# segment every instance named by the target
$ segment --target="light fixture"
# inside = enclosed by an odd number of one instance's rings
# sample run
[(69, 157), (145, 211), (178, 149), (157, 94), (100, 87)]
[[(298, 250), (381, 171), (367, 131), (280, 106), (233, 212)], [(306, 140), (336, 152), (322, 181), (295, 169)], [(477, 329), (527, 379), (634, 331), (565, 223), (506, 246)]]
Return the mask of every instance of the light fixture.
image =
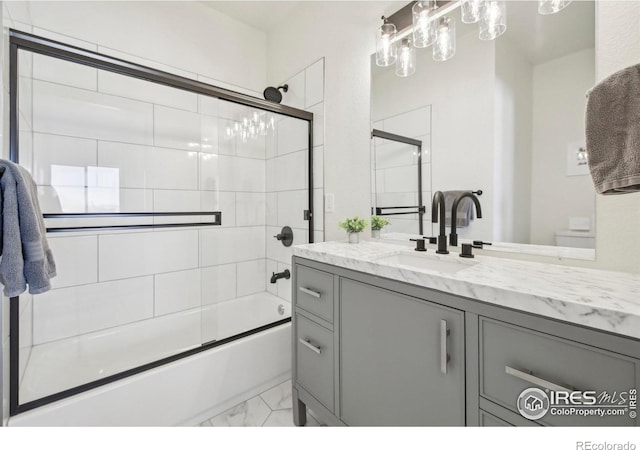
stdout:
[(463, 23), (470, 24), (479, 22), (480, 16), (481, 0), (462, 0), (461, 5), (461, 19)]
[(411, 75), (415, 73), (416, 67), (416, 59), (415, 50), (411, 43), (410, 39), (406, 38), (402, 40), (402, 41), (396, 63), (396, 75), (402, 77), (406, 77)]
[(454, 56), (456, 49), (455, 22), (454, 18), (449, 16), (445, 16), (438, 19), (435, 32), (436, 34), (436, 38), (433, 47), (433, 59), (437, 61), (446, 61)]
[(413, 45), (417, 48), (424, 48), (433, 44), (435, 36), (432, 18), (430, 16), (437, 8), (436, 0), (429, 0), (425, 1), (418, 1), (413, 5), (412, 10), (413, 38)]
[(483, 0), (482, 2), (480, 14), (479, 33), (479, 38), (482, 40), (492, 40), (503, 34), (506, 30), (506, 4), (504, 0)]
[(233, 122), (233, 126), (227, 126), (225, 130), (225, 137), (228, 139), (240, 138), (241, 142), (245, 143), (249, 140), (255, 140), (260, 136), (266, 136), (269, 132), (273, 132), (275, 129), (275, 121), (274, 116), (266, 112), (262, 112), (254, 111), (249, 117), (245, 116), (236, 121)]
[(545, 15), (553, 14), (559, 12), (571, 3), (571, 0), (539, 0), (538, 11), (540, 14)]
[(390, 66), (396, 62), (397, 45), (396, 42), (396, 26), (388, 21), (384, 16), (382, 18), (384, 22), (378, 29), (376, 42), (376, 65), (383, 67)]

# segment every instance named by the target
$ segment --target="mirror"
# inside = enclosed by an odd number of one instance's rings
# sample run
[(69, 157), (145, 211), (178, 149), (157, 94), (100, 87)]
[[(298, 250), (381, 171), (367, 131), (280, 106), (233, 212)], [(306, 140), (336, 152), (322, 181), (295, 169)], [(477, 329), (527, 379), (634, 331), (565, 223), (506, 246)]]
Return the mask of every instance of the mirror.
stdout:
[[(396, 76), (394, 66), (378, 68), (372, 56), (372, 128), (422, 141), (422, 192), (426, 209), (424, 233), (433, 237), (438, 232), (437, 225), (431, 225), (431, 197), (434, 191), (484, 191), (480, 198), (484, 217), (468, 220), (468, 225), (457, 230), (460, 238), (505, 243), (528, 244), (533, 246), (518, 246), (519, 251), (540, 253), (543, 247), (548, 247), (551, 255), (564, 246), (575, 250), (561, 255), (589, 259), (595, 258), (595, 193), (584, 155), (584, 126), (585, 94), (595, 83), (595, 4), (591, 1), (574, 2), (558, 14), (543, 16), (538, 13), (536, 1), (507, 2), (507, 31), (493, 42), (479, 40), (477, 24), (462, 24), (458, 8), (451, 13), (457, 23), (457, 50), (452, 59), (442, 62), (433, 61), (431, 48), (416, 50), (416, 73), (406, 78)], [(402, 205), (417, 199), (417, 191), (409, 191), (408, 181), (401, 190), (394, 185), (414, 170), (418, 162), (410, 147), (390, 144), (375, 137), (372, 141), (372, 208)], [(417, 220), (398, 215), (386, 217), (392, 222), (384, 231), (418, 234)]]

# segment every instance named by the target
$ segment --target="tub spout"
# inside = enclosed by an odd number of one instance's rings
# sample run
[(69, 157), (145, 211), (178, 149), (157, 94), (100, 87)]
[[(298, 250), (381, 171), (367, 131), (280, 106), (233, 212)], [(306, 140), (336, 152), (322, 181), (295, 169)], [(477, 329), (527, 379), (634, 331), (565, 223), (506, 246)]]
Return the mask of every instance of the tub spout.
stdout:
[(282, 272), (277, 273), (273, 272), (270, 281), (270, 283), (275, 284), (277, 280), (282, 278), (289, 279), (291, 275), (289, 270), (287, 269), (286, 269)]

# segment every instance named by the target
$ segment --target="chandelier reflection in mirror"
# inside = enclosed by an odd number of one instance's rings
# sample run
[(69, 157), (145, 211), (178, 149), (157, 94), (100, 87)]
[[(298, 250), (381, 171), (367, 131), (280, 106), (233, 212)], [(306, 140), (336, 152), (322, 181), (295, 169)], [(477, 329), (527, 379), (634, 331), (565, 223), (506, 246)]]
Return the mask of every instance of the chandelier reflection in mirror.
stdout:
[(254, 111), (249, 115), (244, 117), (234, 122), (232, 126), (227, 126), (225, 130), (225, 137), (228, 139), (238, 138), (241, 142), (245, 143), (251, 140), (256, 140), (258, 137), (267, 135), (275, 130), (275, 120), (274, 116), (265, 111)]
[[(478, 35), (480, 40), (493, 40), (505, 33), (507, 26), (506, 0), (455, 0), (449, 1), (423, 0), (410, 3), (389, 17), (382, 17), (384, 23), (377, 29), (376, 56), (376, 65), (384, 67), (395, 63), (397, 76), (406, 77), (414, 73), (416, 69), (416, 56), (414, 48), (420, 49), (431, 47), (433, 59), (437, 61), (446, 61), (452, 58), (456, 52), (455, 19), (451, 14), (459, 7), (463, 24), (478, 24)], [(543, 15), (556, 14), (570, 4), (572, 0), (538, 0), (538, 12)], [(412, 14), (410, 24), (403, 30), (397, 30), (396, 24), (409, 24), (408, 14)], [(407, 38), (410, 34), (412, 39)]]

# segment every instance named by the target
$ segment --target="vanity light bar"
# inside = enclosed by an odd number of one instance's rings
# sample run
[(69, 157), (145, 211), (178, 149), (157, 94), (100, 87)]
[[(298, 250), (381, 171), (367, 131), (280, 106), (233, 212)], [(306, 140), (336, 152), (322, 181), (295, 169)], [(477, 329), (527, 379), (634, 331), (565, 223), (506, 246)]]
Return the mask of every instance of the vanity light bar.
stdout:
[[(392, 23), (397, 27), (396, 41), (400, 41), (410, 35), (413, 31), (412, 12), (412, 7), (417, 2), (411, 2), (387, 18), (388, 22)], [(437, 19), (450, 13), (461, 6), (461, 0), (452, 0), (450, 1), (438, 1), (437, 3), (438, 7), (430, 17), (433, 19)]]

